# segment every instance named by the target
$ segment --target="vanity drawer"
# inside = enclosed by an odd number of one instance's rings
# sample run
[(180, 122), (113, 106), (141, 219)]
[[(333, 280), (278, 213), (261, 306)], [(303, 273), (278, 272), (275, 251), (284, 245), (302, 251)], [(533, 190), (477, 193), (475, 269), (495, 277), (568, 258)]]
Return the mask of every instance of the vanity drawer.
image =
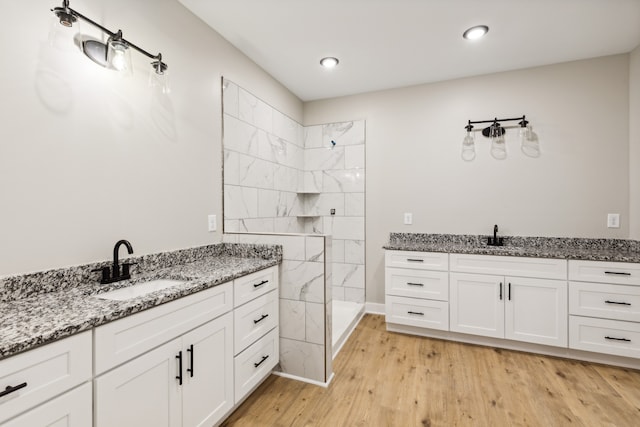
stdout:
[[(32, 427), (36, 426), (57, 427), (85, 427), (92, 426), (92, 390), (90, 382), (81, 386), (39, 406), (18, 417), (13, 419), (7, 423), (2, 425), (2, 427)], [(64, 424), (57, 424), (64, 419)]]
[(94, 329), (95, 361), (95, 374), (98, 375), (143, 353), (175, 338), (194, 328), (211, 320), (233, 309), (233, 282), (228, 282), (211, 288), (106, 324)]
[(278, 286), (278, 271), (276, 267), (271, 267), (271, 268), (259, 271), (239, 278), (234, 281), (234, 306), (237, 307), (257, 297), (265, 294), (277, 288)]
[(450, 254), (450, 271), (511, 276), (566, 280), (567, 276), (567, 261), (559, 259), (503, 256), (464, 254)]
[(279, 310), (278, 301), (278, 293), (274, 290), (234, 310), (234, 355), (239, 353), (267, 332), (278, 325)]
[(426, 300), (395, 296), (387, 295), (385, 304), (386, 318), (387, 323), (401, 324), (405, 325), (442, 330), (449, 330), (449, 307), (447, 302), (430, 300)]
[(82, 383), (91, 379), (91, 332), (87, 331), (2, 360), (0, 362), (0, 392), (8, 391), (7, 386), (16, 390), (0, 398), (0, 423), (5, 420), (33, 407)]
[(569, 260), (569, 280), (577, 281), (598, 282), (633, 285), (640, 285), (640, 264), (634, 263), (608, 262), (591, 261)]
[(241, 353), (235, 357), (234, 361), (235, 379), (235, 403), (237, 403), (273, 369), (277, 364), (279, 360), (279, 342), (278, 329), (276, 328), (268, 333)]
[(385, 253), (385, 264), (387, 268), (392, 267), (418, 269), (448, 271), (448, 253), (419, 252), (415, 251), (399, 251), (387, 250)]
[(631, 322), (576, 316), (570, 316), (569, 323), (569, 347), (574, 349), (604, 353), (621, 356), (639, 358), (640, 356), (640, 324)]
[(394, 268), (385, 268), (385, 276), (386, 293), (392, 295), (444, 301), (448, 301), (448, 272)]
[(640, 322), (640, 287), (632, 286), (597, 283), (577, 282), (570, 282), (569, 289), (569, 314), (620, 320)]

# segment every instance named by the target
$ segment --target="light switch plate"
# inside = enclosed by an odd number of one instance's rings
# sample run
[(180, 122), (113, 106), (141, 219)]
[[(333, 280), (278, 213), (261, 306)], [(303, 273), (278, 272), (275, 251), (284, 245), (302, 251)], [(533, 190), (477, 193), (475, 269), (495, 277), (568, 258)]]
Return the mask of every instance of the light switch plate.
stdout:
[(217, 229), (217, 219), (216, 215), (208, 215), (208, 231), (211, 232), (216, 231)]
[(607, 227), (610, 228), (620, 228), (620, 215), (618, 214), (613, 214), (609, 213), (607, 217)]

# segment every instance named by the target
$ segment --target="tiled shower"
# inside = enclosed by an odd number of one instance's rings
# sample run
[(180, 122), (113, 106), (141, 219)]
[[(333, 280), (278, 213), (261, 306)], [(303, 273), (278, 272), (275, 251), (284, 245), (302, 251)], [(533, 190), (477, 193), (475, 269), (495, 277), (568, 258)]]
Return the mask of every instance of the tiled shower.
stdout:
[[(353, 324), (352, 316), (361, 314), (364, 301), (365, 181), (365, 121), (324, 124), (304, 127), (229, 80), (223, 80), (224, 115), (224, 229), (226, 241), (278, 243), (284, 246), (285, 256), (281, 271), (280, 313), (281, 317), (281, 369), (287, 374), (323, 383), (330, 380), (333, 345), (344, 335), (342, 331)], [(334, 299), (346, 302), (336, 312), (346, 314), (349, 318), (333, 319), (338, 331), (332, 331), (332, 303)], [(320, 251), (309, 250), (309, 245), (324, 249)], [(325, 331), (320, 341), (319, 330)]]

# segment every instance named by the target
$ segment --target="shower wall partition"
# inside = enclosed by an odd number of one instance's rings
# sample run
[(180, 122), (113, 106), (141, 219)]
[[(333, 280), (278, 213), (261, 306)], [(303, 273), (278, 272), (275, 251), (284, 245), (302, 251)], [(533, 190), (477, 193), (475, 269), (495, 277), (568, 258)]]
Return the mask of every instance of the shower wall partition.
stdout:
[(281, 323), (281, 368), (285, 373), (319, 382), (327, 382), (331, 376), (332, 334), (331, 327), (332, 299), (351, 301), (360, 305), (364, 302), (365, 178), (365, 122), (359, 121), (304, 127), (230, 81), (223, 80), (224, 170), (224, 241), (278, 243), (284, 246), (284, 261), (281, 267), (280, 313)]

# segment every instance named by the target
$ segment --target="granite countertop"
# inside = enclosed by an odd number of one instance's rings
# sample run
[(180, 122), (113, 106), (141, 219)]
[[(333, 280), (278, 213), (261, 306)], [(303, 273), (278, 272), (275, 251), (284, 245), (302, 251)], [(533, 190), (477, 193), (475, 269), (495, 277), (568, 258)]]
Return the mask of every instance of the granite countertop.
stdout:
[(611, 239), (564, 238), (542, 237), (504, 237), (504, 246), (490, 246), (486, 244), (488, 236), (408, 233), (390, 233), (390, 240), (383, 248), (389, 250), (456, 253), (509, 256), (566, 259), (599, 261), (630, 262), (640, 263), (640, 242), (631, 240)]
[[(279, 264), (282, 258), (281, 247), (261, 257), (253, 257), (242, 254), (208, 253), (182, 263), (174, 262), (167, 267), (161, 267), (144, 273), (132, 274), (132, 279), (105, 285), (100, 284), (95, 277), (97, 273), (92, 273), (93, 280), (81, 282), (71, 286), (64, 286), (61, 279), (61, 289), (54, 291), (48, 289), (30, 294), (22, 295), (0, 303), (0, 359), (5, 358), (30, 349), (92, 328), (229, 281), (241, 276)], [(164, 278), (185, 281), (185, 283), (124, 301), (100, 299), (98, 294), (137, 283), (159, 278)], [(51, 276), (69, 278), (57, 270)], [(75, 268), (85, 270), (94, 265)]]

